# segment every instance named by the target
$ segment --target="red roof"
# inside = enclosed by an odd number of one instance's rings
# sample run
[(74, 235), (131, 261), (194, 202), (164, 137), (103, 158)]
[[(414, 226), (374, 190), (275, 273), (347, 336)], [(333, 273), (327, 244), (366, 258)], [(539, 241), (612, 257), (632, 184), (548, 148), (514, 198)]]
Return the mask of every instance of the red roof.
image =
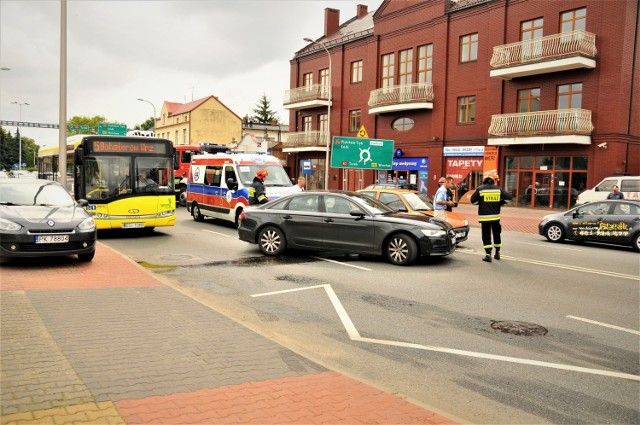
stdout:
[(209, 96), (187, 103), (178, 103), (165, 101), (166, 107), (167, 105), (168, 116), (171, 116), (188, 112), (192, 111), (205, 102), (215, 96)]

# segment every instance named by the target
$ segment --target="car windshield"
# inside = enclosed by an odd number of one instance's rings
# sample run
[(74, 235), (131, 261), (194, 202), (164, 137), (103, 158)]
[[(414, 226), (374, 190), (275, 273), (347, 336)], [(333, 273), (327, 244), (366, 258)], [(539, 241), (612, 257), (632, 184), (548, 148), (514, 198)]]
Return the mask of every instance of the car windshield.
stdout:
[(33, 181), (35, 182), (28, 184), (4, 185), (0, 191), (0, 204), (5, 205), (38, 206), (67, 207), (75, 205), (75, 201), (67, 191), (60, 185), (54, 182)]
[(382, 203), (369, 196), (362, 194), (356, 194), (348, 196), (350, 199), (372, 215), (379, 215), (394, 212), (394, 210), (388, 207)]
[(290, 187), (292, 184), (287, 174), (281, 165), (250, 164), (252, 165), (242, 164), (237, 167), (239, 174), (239, 178), (245, 186), (250, 186), (252, 183), (257, 171), (260, 169), (265, 169), (268, 173), (268, 174), (264, 181), (265, 186), (278, 187)]
[(432, 201), (423, 193), (417, 193), (412, 192), (408, 193), (403, 193), (402, 195), (413, 211), (430, 211), (434, 209)]

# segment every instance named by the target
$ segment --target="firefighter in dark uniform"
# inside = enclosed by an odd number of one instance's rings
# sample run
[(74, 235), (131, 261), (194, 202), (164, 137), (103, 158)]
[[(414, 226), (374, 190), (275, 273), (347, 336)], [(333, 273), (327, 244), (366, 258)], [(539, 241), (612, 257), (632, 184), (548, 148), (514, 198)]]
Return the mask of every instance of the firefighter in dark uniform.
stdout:
[(268, 176), (268, 172), (264, 169), (259, 169), (256, 173), (250, 188), (249, 189), (249, 205), (264, 204), (268, 202), (266, 191), (264, 184), (264, 179)]
[(495, 185), (498, 181), (498, 175), (491, 173), (485, 173), (482, 185), (477, 188), (470, 198), (471, 203), (478, 205), (478, 220), (481, 224), (481, 228), (483, 247), (485, 251), (485, 255), (482, 260), (486, 262), (491, 262), (492, 249), (495, 248), (495, 253), (494, 258), (500, 261), (501, 237), (500, 215), (501, 207), (508, 200), (512, 199), (512, 195)]

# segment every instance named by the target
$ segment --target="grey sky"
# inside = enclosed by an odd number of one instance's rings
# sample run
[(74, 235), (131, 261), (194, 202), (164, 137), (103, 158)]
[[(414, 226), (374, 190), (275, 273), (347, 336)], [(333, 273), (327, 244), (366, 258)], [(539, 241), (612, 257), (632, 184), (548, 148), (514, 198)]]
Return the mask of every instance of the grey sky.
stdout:
[[(282, 120), (288, 122), (288, 112), (282, 108), (283, 94), (289, 87), (289, 61), (295, 52), (305, 46), (304, 37), (319, 38), (323, 33), (325, 7), (340, 9), (340, 24), (355, 16), (357, 4), (366, 4), (372, 12), (383, 0), (340, 0), (336, 1), (290, 0), (114, 1), (69, 0), (67, 4), (67, 117), (104, 115), (108, 120), (122, 122), (132, 127), (145, 121), (154, 111), (148, 103), (136, 101), (141, 97), (153, 102), (159, 115), (163, 100), (182, 102), (214, 95), (239, 116), (249, 115), (264, 92)], [(0, 120), (19, 120), (19, 107), (11, 101), (31, 104), (22, 108), (22, 122), (59, 123), (60, 1), (0, 0), (0, 66), (12, 69), (0, 73)], [(57, 130), (24, 128), (21, 132), (43, 146), (58, 145)], [(15, 134), (15, 127), (5, 128)]]

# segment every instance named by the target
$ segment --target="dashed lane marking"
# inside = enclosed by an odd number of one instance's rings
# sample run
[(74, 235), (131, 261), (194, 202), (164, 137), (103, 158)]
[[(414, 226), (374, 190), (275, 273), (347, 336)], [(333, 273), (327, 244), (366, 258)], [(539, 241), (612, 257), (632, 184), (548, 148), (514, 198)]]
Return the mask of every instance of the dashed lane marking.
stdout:
[(350, 264), (341, 262), (334, 260), (324, 258), (315, 256), (311, 256), (309, 257), (324, 261), (329, 262), (340, 265), (354, 268), (366, 271), (371, 271), (372, 269), (367, 268), (360, 266)]
[[(599, 270), (576, 266), (554, 263), (538, 260), (528, 259), (509, 256), (501, 255), (502, 260), (503, 259), (544, 266), (552, 268), (557, 268), (587, 273), (602, 275), (610, 277), (640, 281), (640, 276), (636, 275), (631, 275), (619, 273), (612, 271)], [(463, 249), (459, 248), (455, 251), (458, 252), (476, 255), (483, 255), (485, 254), (472, 249)]]
[(565, 316), (568, 318), (577, 320), (609, 328), (626, 332), (638, 335), (640, 335), (640, 331), (638, 331), (613, 325), (584, 318), (569, 315)]
[(213, 231), (207, 230), (203, 230), (201, 231), (212, 233), (217, 235), (226, 237), (230, 237), (230, 235), (225, 234)]
[[(539, 244), (523, 242), (514, 241), (513, 243), (520, 244), (536, 246), (547, 248), (549, 248), (551, 244)], [(554, 249), (564, 250), (575, 251), (583, 251), (583, 250), (575, 248), (571, 248), (560, 246), (553, 246)]]
[(477, 358), (550, 368), (618, 378), (631, 380), (640, 381), (640, 375), (635, 375), (613, 371), (588, 368), (557, 363), (546, 362), (542, 361), (477, 352), (434, 346), (427, 346), (419, 344), (397, 341), (367, 338), (361, 336), (332, 288), (329, 284), (323, 284), (302, 288), (298, 288), (250, 295), (253, 297), (258, 297), (283, 294), (293, 292), (311, 289), (323, 288), (327, 294), (351, 340), (361, 342), (417, 349), (428, 351), (439, 352)]

